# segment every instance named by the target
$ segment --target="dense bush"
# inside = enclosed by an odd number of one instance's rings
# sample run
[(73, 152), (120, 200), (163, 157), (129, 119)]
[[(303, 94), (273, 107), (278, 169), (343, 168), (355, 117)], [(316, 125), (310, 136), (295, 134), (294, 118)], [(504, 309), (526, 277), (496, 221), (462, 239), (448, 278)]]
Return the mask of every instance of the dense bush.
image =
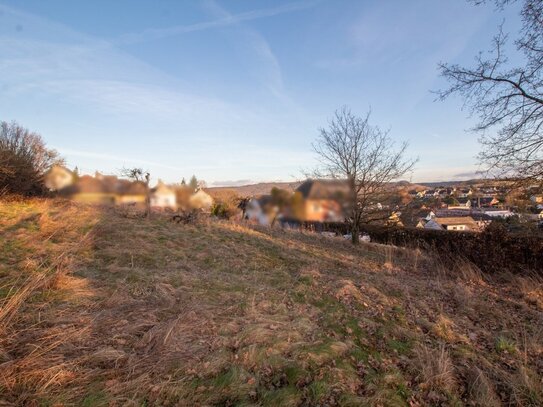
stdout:
[(43, 180), (44, 173), (55, 163), (60, 162), (58, 155), (56, 151), (47, 149), (40, 135), (31, 132), (15, 123), (0, 122), (0, 196), (5, 194), (38, 195), (46, 191)]
[(407, 228), (390, 228), (366, 226), (365, 231), (370, 235), (373, 242), (383, 243), (416, 248), (433, 251), (439, 255), (445, 264), (459, 258), (468, 260), (486, 272), (508, 271), (515, 272), (520, 272), (528, 270), (535, 271), (543, 275), (543, 238), (535, 235), (519, 235), (510, 233), (500, 224), (491, 225), (481, 233), (467, 232), (456, 232)]
[[(543, 275), (543, 239), (540, 235), (532, 234), (517, 234), (508, 232), (504, 226), (498, 222), (494, 222), (481, 233), (469, 232), (432, 230), (413, 228), (387, 227), (370, 225), (366, 225), (361, 228), (361, 232), (369, 234), (373, 242), (420, 249), (435, 253), (439, 256), (445, 265), (454, 263), (459, 259), (465, 259), (479, 267), (482, 271), (491, 273), (501, 271), (521, 272), (529, 270)], [(326, 231), (334, 232), (341, 235), (349, 232), (349, 226), (344, 223), (332, 223), (322, 224), (314, 222), (301, 224), (303, 228), (319, 232)]]
[(232, 208), (226, 203), (218, 202), (214, 204), (213, 205), (211, 209), (211, 214), (219, 218), (226, 219), (230, 218), (231, 215), (232, 217)]
[(209, 189), (205, 191), (213, 197), (214, 203), (211, 209), (211, 214), (220, 218), (227, 219), (234, 217), (240, 213), (240, 210), (238, 206), (240, 201), (240, 197), (235, 190), (231, 189)]

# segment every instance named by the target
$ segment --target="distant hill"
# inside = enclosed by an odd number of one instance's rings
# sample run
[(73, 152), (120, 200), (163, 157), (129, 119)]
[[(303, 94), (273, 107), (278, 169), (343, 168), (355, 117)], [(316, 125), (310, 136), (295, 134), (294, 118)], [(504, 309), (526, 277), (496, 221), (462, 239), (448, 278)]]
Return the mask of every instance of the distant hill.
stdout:
[[(211, 193), (215, 192), (232, 191), (241, 196), (257, 196), (267, 194), (269, 194), (273, 187), (293, 191), (304, 181), (294, 181), (292, 182), (266, 182), (240, 186), (210, 187), (206, 189)], [(426, 182), (414, 183), (403, 180), (391, 183), (391, 185), (400, 188), (404, 188), (421, 190), (439, 187), (450, 187), (454, 186), (459, 187), (474, 186), (472, 185), (478, 186), (486, 184), (496, 184), (505, 183), (508, 181), (498, 180), (470, 179), (472, 180), (452, 181)]]
[[(269, 194), (274, 187), (290, 191), (294, 191), (303, 181), (294, 181), (292, 182), (267, 182), (247, 185), (239, 186), (209, 187), (205, 189), (212, 194), (230, 191), (234, 192), (238, 195), (243, 196), (256, 196)], [(404, 188), (422, 190), (428, 188), (430, 184), (414, 184), (407, 181), (403, 180), (389, 184), (398, 188)]]
[(491, 179), (469, 179), (471, 180), (453, 181), (426, 182), (422, 182), (418, 184), (429, 188), (444, 187), (450, 187), (455, 186), (459, 187), (489, 185), (489, 184), (496, 185), (506, 185), (512, 182), (507, 180)]
[(294, 191), (301, 183), (301, 181), (297, 181), (293, 182), (274, 182), (251, 184), (252, 185), (236, 186), (216, 187), (206, 188), (211, 192), (217, 192), (229, 190), (230, 191), (235, 191), (238, 195), (243, 196), (255, 196), (269, 194), (272, 188), (274, 187), (290, 191)]

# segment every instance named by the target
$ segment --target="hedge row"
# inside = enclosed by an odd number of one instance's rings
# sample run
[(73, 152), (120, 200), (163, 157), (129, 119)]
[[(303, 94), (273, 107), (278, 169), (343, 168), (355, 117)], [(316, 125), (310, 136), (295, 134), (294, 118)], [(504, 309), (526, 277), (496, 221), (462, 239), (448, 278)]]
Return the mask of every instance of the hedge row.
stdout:
[[(463, 258), (478, 266), (482, 271), (490, 273), (502, 271), (508, 271), (516, 273), (530, 271), (543, 275), (543, 237), (531, 235), (517, 235), (509, 233), (499, 225), (491, 225), (480, 233), (469, 232), (429, 230), (413, 228), (386, 227), (367, 225), (362, 228), (362, 232), (369, 234), (373, 242), (416, 248), (435, 252), (442, 257), (445, 263), (456, 258)], [(341, 234), (347, 233), (349, 229), (345, 223), (313, 224), (303, 224), (304, 227), (318, 231), (331, 231)]]

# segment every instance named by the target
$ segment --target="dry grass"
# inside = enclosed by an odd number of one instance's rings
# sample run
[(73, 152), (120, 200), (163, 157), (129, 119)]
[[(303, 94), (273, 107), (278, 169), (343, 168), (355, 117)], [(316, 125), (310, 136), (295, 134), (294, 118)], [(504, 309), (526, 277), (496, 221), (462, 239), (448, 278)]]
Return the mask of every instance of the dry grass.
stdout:
[(421, 382), (420, 387), (425, 390), (443, 392), (446, 394), (453, 394), (456, 388), (457, 384), (455, 376), (453, 364), (448, 352), (444, 346), (440, 346), (440, 348), (436, 350), (431, 349), (422, 344), (415, 350), (416, 360), (420, 374), (420, 378)]
[(159, 215), (149, 220), (129, 217), (104, 208), (88, 207), (61, 201), (38, 200), (0, 203), (0, 405), (120, 405), (261, 405), (265, 406), (362, 405), (540, 405), (543, 369), (541, 281), (531, 277), (489, 278), (463, 262), (453, 270), (445, 270), (436, 259), (424, 253), (367, 243), (356, 249), (342, 239), (203, 219), (192, 225), (178, 225)]

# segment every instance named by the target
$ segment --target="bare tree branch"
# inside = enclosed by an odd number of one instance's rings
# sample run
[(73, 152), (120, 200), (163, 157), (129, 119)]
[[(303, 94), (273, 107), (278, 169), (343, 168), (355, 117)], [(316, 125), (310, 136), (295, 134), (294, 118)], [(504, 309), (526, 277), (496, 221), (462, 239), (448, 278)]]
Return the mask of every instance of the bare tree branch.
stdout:
[[(439, 99), (444, 99), (453, 94), (459, 94), (463, 97), (472, 114), (478, 117), (479, 121), (472, 130), (479, 133), (483, 149), (479, 155), (481, 162), (486, 166), (489, 173), (501, 177), (507, 177), (527, 181), (543, 182), (541, 175), (543, 171), (543, 135), (541, 131), (543, 121), (543, 0), (523, 0), (521, 15), (523, 26), (514, 44), (523, 61), (521, 66), (512, 66), (505, 55), (505, 49), (508, 43), (508, 35), (503, 32), (502, 25), (494, 38), (487, 59), (481, 52), (476, 58), (476, 67), (469, 68), (443, 63), (439, 65), (442, 74), (450, 83), (449, 88), (437, 92)], [(499, 10), (517, 0), (493, 0)], [(486, 0), (473, 0), (474, 4), (486, 3)]]

